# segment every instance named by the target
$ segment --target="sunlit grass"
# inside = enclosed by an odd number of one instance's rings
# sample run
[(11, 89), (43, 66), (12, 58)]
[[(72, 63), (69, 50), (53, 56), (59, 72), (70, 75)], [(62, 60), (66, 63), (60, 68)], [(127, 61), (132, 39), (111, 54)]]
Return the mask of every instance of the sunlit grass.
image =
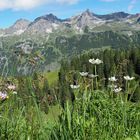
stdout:
[(96, 91), (92, 92), (85, 92), (80, 98), (75, 101), (74, 105), (71, 105), (71, 104), (67, 102), (65, 108), (62, 113), (60, 121), (54, 131), (54, 139), (58, 139), (61, 140), (65, 139), (72, 140), (70, 139), (87, 140), (128, 140), (126, 139), (130, 140), (134, 139), (135, 140), (139, 140), (140, 138), (140, 115), (139, 111), (140, 107), (139, 104), (136, 104), (128, 102), (122, 102), (119, 96), (115, 98), (113, 99), (115, 100), (110, 100), (109, 94), (105, 91)]
[(47, 78), (47, 79), (49, 83), (49, 85), (51, 85), (55, 83), (56, 81), (57, 83), (58, 77), (58, 71), (54, 71), (52, 72), (48, 72), (43, 75)]

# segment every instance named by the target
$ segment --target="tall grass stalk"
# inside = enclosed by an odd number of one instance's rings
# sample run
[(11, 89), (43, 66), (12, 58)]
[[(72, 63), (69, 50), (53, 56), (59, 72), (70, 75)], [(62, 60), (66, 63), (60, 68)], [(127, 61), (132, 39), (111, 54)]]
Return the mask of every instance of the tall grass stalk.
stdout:
[[(131, 139), (135, 137), (139, 137), (140, 131), (140, 125), (139, 127), (140, 119), (140, 115), (139, 110), (140, 108), (138, 104), (134, 104), (129, 102), (122, 102), (122, 98), (121, 100), (118, 96), (113, 100), (110, 100), (109, 94), (105, 91), (95, 91), (90, 93), (88, 92), (84, 93), (82, 98), (78, 100), (75, 101), (75, 105), (74, 112), (71, 112), (71, 105), (69, 104), (66, 109), (67, 110), (64, 109), (59, 121), (58, 125), (54, 128), (52, 135), (52, 139), (56, 138), (60, 140), (71, 140), (75, 139), (82, 140), (120, 140)], [(97, 92), (99, 93), (94, 93)]]

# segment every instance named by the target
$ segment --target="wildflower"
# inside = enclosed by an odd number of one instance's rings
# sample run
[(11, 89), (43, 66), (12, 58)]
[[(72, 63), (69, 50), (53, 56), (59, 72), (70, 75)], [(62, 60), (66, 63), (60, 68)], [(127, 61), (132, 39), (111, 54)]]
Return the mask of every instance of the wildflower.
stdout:
[(109, 88), (113, 88), (113, 89), (117, 88), (117, 85), (108, 85)]
[(12, 95), (13, 94), (16, 95), (17, 93), (17, 91), (13, 91)]
[(88, 74), (88, 72), (79, 72), (81, 76), (86, 77)]
[(111, 77), (110, 76), (109, 81), (114, 82), (118, 81), (117, 80), (115, 77), (114, 75), (114, 77)]
[(69, 86), (73, 89), (77, 89), (81, 86), (79, 85), (71, 85)]
[(97, 75), (91, 74), (87, 75), (91, 78), (95, 78), (99, 76)]
[(95, 63), (95, 59), (93, 58), (94, 59), (89, 59), (89, 62), (93, 64)]
[(122, 91), (122, 88), (118, 87), (120, 88), (115, 88), (114, 91), (116, 93), (120, 93), (118, 92)]
[(7, 89), (8, 88), (10, 90), (15, 90), (16, 88), (16, 86), (14, 85), (8, 85)]
[(6, 92), (1, 92), (0, 90), (0, 99), (3, 100), (10, 98), (9, 97)]
[(125, 76), (124, 75), (124, 79), (127, 81), (130, 81), (135, 79), (135, 77)]
[(98, 65), (102, 63), (103, 63), (103, 61), (97, 58), (98, 59), (96, 59), (92, 58), (94, 59), (89, 59), (89, 61), (91, 64), (95, 64), (96, 65), (97, 64)]

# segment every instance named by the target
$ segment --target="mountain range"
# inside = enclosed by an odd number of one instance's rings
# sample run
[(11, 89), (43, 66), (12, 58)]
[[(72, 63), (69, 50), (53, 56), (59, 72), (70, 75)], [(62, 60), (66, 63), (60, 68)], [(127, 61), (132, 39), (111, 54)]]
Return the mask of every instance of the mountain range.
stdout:
[(50, 14), (38, 17), (32, 22), (25, 19), (20, 19), (15, 22), (15, 24), (5, 29), (0, 29), (0, 75), (4, 76), (13, 75), (30, 75), (36, 71), (42, 72), (50, 70), (55, 70), (59, 68), (61, 60), (68, 59), (69, 61), (73, 57), (84, 53), (91, 52), (96, 53), (101, 50), (113, 48), (115, 49), (122, 48), (122, 49), (127, 48), (140, 47), (140, 14), (130, 14), (122, 12), (118, 12), (110, 14), (104, 15), (99, 15), (92, 13), (89, 9), (80, 14), (66, 19), (60, 19), (54, 15)]
[(33, 21), (32, 22), (25, 19), (20, 19), (15, 22), (15, 24), (8, 28), (4, 29), (0, 29), (0, 36), (2, 37), (15, 35), (28, 34), (40, 34), (44, 33), (45, 34), (49, 34), (60, 30), (63, 31), (70, 30), (75, 33), (83, 33), (83, 32), (86, 27), (90, 27), (88, 28), (93, 31), (98, 32), (106, 30), (115, 30), (120, 31), (124, 30), (129, 31), (135, 31), (140, 30), (140, 14), (130, 14), (123, 12), (118, 12), (110, 14), (102, 15), (95, 14), (89, 10), (87, 8), (87, 10), (76, 16), (74, 16), (70, 18), (64, 19), (60, 19), (54, 15), (52, 14), (50, 14), (38, 17)]

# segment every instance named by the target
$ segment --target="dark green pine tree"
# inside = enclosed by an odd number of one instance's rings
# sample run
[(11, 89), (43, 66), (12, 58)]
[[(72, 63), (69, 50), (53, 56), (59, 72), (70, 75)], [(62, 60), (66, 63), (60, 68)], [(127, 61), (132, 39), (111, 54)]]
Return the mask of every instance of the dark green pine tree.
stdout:
[(136, 70), (136, 74), (140, 75), (140, 54), (138, 59), (137, 57), (136, 65), (135, 66)]
[(104, 75), (106, 80), (105, 81), (105, 86), (109, 85), (108, 84), (108, 79), (111, 75), (110, 74), (111, 65), (110, 64), (110, 51), (108, 50), (107, 49), (104, 53), (103, 62), (104, 60), (103, 66), (104, 64)]

